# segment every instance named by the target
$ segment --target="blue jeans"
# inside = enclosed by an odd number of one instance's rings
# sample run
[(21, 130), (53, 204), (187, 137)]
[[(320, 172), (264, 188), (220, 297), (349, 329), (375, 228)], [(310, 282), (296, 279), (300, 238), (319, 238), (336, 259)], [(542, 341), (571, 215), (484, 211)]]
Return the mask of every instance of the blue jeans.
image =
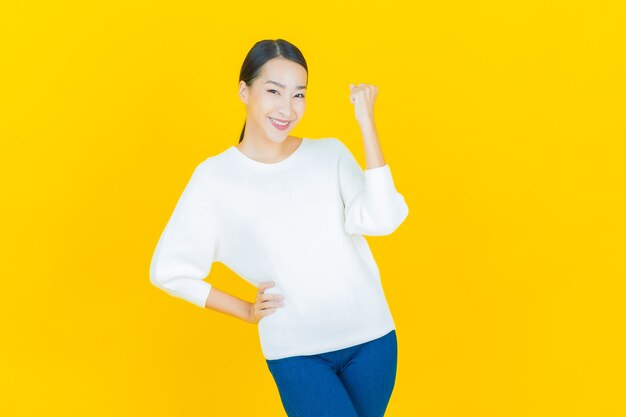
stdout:
[(266, 361), (270, 371), (276, 383), (284, 409), (289, 417), (383, 417), (394, 387), (397, 367), (397, 342), (395, 329), (382, 337), (350, 347), (320, 354), (295, 356)]

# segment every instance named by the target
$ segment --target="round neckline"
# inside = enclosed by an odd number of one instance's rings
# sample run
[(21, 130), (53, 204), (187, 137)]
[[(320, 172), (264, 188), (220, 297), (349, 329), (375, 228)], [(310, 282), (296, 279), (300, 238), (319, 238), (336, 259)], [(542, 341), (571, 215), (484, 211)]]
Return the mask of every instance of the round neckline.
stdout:
[(234, 144), (230, 147), (232, 151), (239, 159), (249, 166), (261, 170), (271, 171), (279, 169), (292, 164), (299, 156), (303, 151), (303, 149), (308, 141), (308, 138), (303, 137), (300, 144), (298, 146), (292, 153), (285, 158), (277, 162), (271, 163), (258, 161), (247, 156), (238, 148)]

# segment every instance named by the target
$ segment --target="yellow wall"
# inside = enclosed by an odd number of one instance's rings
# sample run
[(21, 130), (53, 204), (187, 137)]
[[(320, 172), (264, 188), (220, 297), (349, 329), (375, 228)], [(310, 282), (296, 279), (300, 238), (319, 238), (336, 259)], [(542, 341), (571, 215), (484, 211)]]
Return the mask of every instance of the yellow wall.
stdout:
[[(368, 238), (381, 270), (384, 287), (397, 325), (399, 360), (397, 382), (386, 416), (507, 416), (625, 416), (624, 389), (625, 168), (624, 3), (620, 1), (443, 1), (385, 2), (369, 0), (345, 5), (335, 1), (289, 3), (245, 2), (222, 3), (219, 10), (203, 1), (85, 2), (3, 1), (0, 6), (0, 147), (3, 190), (1, 384), (0, 416), (214, 416), (283, 415), (279, 395), (262, 356), (254, 325), (171, 298), (148, 283), (148, 267), (156, 241), (194, 167), (203, 159), (237, 143), (246, 111), (236, 93), (240, 64), (257, 39), (284, 38), (300, 47), (310, 65), (306, 115), (293, 134), (312, 138), (334, 136), (344, 140), (364, 167), (364, 153), (349, 96), (349, 83), (377, 84), (376, 120), (386, 160), (411, 210), (408, 219), (392, 236)], [(208, 282), (251, 302), (256, 290), (221, 264), (215, 264)]]

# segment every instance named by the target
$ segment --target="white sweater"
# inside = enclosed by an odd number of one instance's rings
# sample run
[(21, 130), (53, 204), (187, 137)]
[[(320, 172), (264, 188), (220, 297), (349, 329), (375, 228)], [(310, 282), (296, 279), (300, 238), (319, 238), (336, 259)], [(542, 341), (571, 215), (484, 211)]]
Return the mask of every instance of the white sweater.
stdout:
[(264, 292), (284, 295), (284, 306), (259, 320), (258, 327), (261, 348), (265, 359), (277, 359), (298, 355), (316, 354), (349, 347), (378, 338), (396, 328), (383, 291), (378, 267), (364, 235), (379, 236), (391, 234), (407, 217), (408, 209), (403, 196), (396, 190), (388, 164), (363, 171), (345, 144), (335, 137), (317, 139), (305, 138), (292, 155), (277, 163), (265, 163), (246, 157), (235, 145), (202, 161), (195, 169), (157, 243), (150, 266), (150, 282), (170, 294), (203, 308), (212, 286), (203, 279), (210, 273), (212, 262), (221, 262), (254, 287), (267, 280), (276, 284)]

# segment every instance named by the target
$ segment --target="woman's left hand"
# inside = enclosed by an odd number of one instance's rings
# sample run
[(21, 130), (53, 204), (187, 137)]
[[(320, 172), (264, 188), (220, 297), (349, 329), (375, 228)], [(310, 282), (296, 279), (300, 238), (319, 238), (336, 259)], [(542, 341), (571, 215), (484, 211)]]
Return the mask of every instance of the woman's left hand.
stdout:
[(374, 123), (374, 106), (376, 97), (378, 93), (378, 88), (373, 85), (360, 83), (355, 87), (351, 82), (350, 87), (350, 101), (355, 105), (355, 115), (357, 120), (360, 124), (365, 123)]

